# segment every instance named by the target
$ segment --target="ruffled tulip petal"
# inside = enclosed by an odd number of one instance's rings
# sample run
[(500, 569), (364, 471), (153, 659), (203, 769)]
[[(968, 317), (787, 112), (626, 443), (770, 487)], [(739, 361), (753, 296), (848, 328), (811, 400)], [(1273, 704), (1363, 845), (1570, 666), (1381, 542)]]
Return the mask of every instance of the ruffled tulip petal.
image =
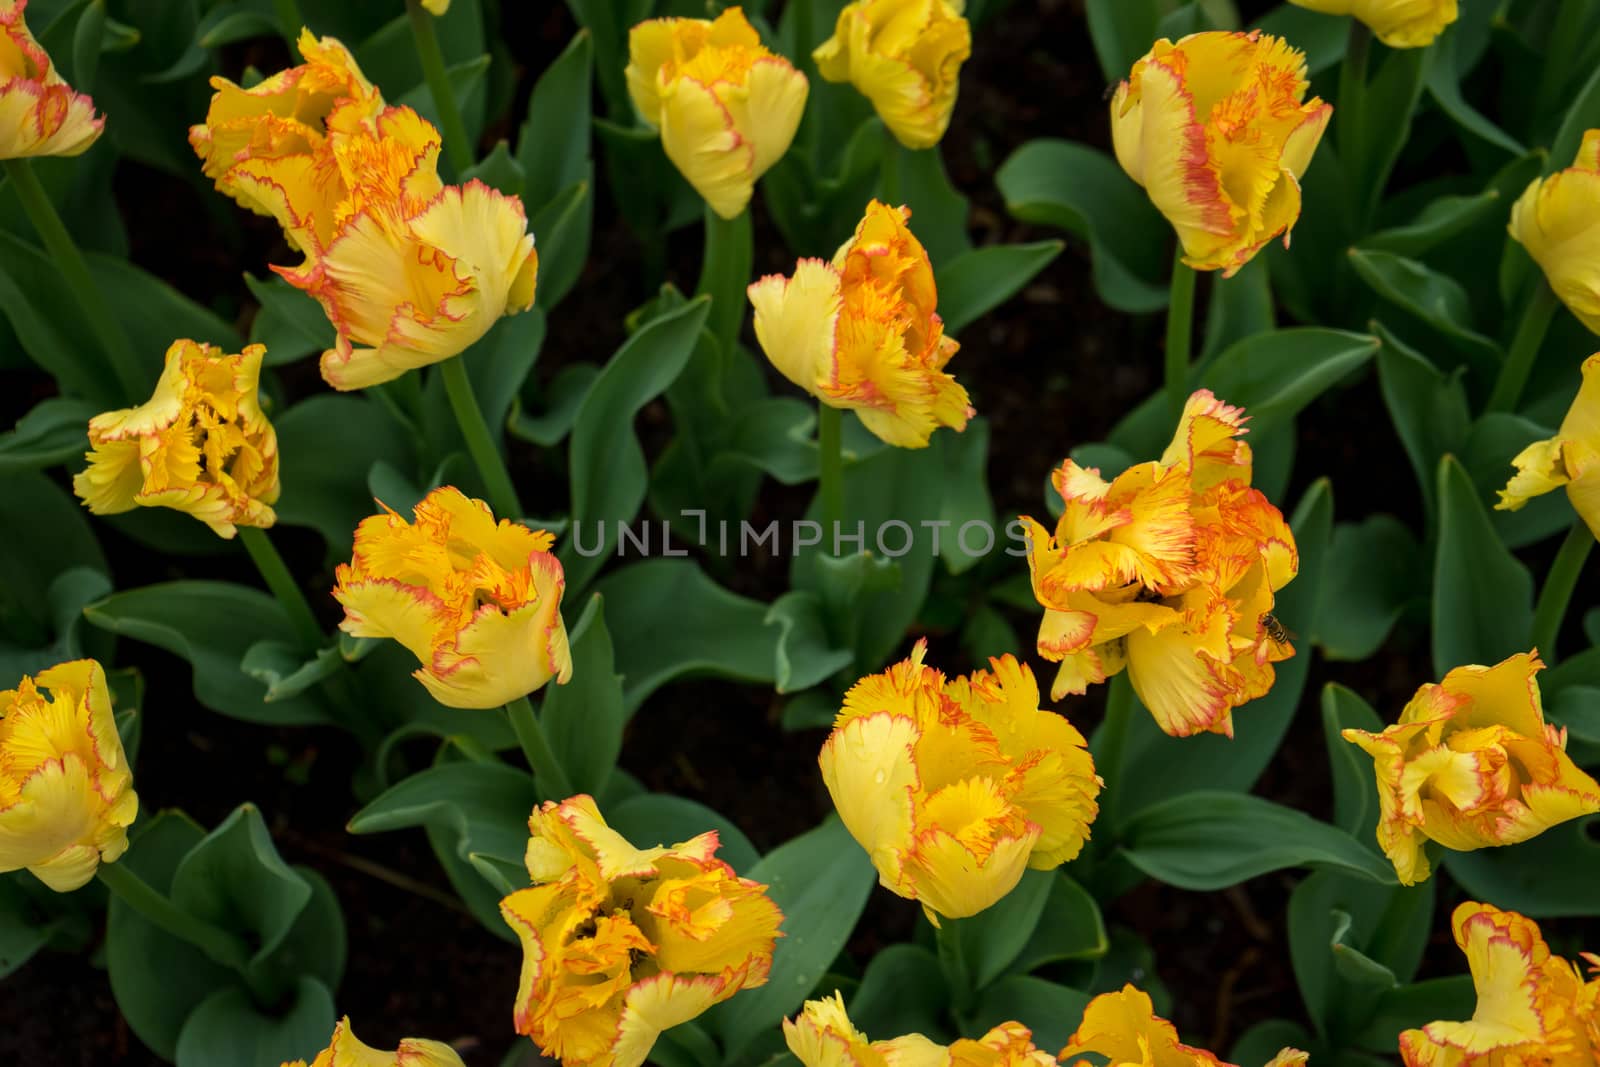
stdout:
[(78, 156), (97, 140), (103, 129), (103, 119), (95, 117), (93, 100), (71, 89), (30, 31), (24, 18), (28, 0), (5, 0), (0, 3), (0, 160), (40, 156)]
[(1386, 46), (1396, 49), (1425, 48), (1432, 44), (1437, 37), (1459, 17), (1458, 0), (1289, 0), (1299, 7), (1331, 15), (1352, 15), (1368, 26)]
[(948, 0), (858, 0), (845, 6), (836, 20), (834, 35), (812, 52), (820, 74), (829, 81), (851, 83), (871, 101), (878, 115), (900, 143), (913, 150), (930, 148), (940, 140), (948, 126), (957, 95), (960, 67), (971, 55), (971, 27), (961, 14), (962, 4)]

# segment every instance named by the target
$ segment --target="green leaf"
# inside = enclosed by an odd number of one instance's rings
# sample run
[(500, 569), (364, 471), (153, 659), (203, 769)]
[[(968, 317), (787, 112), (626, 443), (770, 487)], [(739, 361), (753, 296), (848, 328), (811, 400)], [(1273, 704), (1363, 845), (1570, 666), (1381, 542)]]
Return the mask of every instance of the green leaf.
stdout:
[(0, 478), (18, 472), (39, 470), (83, 456), (88, 450), (87, 421), (98, 412), (98, 405), (70, 397), (50, 397), (40, 402), (18, 420), (8, 432), (0, 435)]
[(567, 684), (547, 686), (540, 711), (540, 720), (559, 765), (565, 771), (575, 792), (600, 795), (619, 757), (625, 720), (622, 677), (615, 672), (612, 642), (607, 631), (601, 596), (590, 596), (576, 625), (570, 630), (570, 645), (573, 665), (572, 678)]
[(0, 528), (5, 530), (6, 552), (0, 552), (0, 628), (22, 637), (30, 633), (42, 640), (55, 630), (49, 588), (58, 575), (75, 567), (86, 567), (105, 574), (110, 571), (82, 508), (50, 479), (35, 470), (0, 476)]
[(1324, 737), (1329, 753), (1334, 799), (1334, 822), (1360, 842), (1373, 842), (1378, 818), (1377, 788), (1372, 757), (1341, 736), (1344, 729), (1357, 729), (1372, 733), (1381, 733), (1385, 723), (1361, 696), (1342, 686), (1330, 682), (1323, 690), (1321, 704)]
[(693, 800), (669, 794), (644, 793), (621, 802), (605, 812), (608, 824), (637, 847), (648, 848), (659, 844), (674, 845), (684, 842), (714, 829), (719, 837), (718, 857), (742, 874), (749, 875), (759, 862), (759, 854), (743, 832), (728, 818)]
[(1109, 939), (1100, 908), (1094, 897), (1076, 881), (1065, 873), (1058, 872), (1050, 884), (1050, 891), (1044, 913), (1049, 919), (1040, 926), (1011, 965), (1015, 973), (1027, 973), (1050, 964), (1073, 960), (1094, 960), (1104, 955), (1109, 947)]
[(309, 660), (298, 645), (275, 640), (264, 640), (251, 645), (240, 662), (240, 670), (268, 687), (263, 700), (270, 703), (299, 695), (343, 669), (345, 662), (336, 644), (320, 649)]
[(539, 307), (547, 311), (554, 308), (579, 280), (589, 256), (594, 205), (594, 180), (592, 166), (583, 176), (554, 197), (530, 219), (530, 230), (537, 235), (539, 259), (536, 299)]
[(1545, 169), (1546, 175), (1571, 166), (1576, 158), (1583, 138), (1587, 130), (1600, 126), (1600, 68), (1597, 68), (1574, 99), (1563, 120), (1551, 147)]
[(1014, 889), (990, 907), (969, 918), (943, 920), (953, 928), (948, 933), (960, 947), (960, 957), (965, 963), (974, 991), (984, 988), (1000, 977), (1032, 940), (1043, 916), (1058, 872), (1028, 870)]
[(630, 716), (659, 686), (685, 674), (707, 674), (762, 684), (774, 681), (777, 631), (765, 625), (768, 606), (730, 592), (705, 575), (697, 563), (684, 559), (651, 559), (631, 565), (605, 577), (595, 589), (613, 607), (606, 621), (618, 654), (617, 667), (624, 679), (624, 706)]
[(1024, 244), (997, 245), (970, 250), (948, 261), (937, 273), (936, 279), (939, 291), (939, 309), (947, 332), (954, 335), (1012, 297), (1059, 255), (1065, 244), (1058, 239)]
[[(616, 544), (616, 524), (631, 520), (645, 499), (648, 482), (644, 453), (631, 429), (633, 418), (646, 403), (663, 393), (682, 372), (696, 344), (709, 307), (708, 299), (696, 299), (658, 317), (629, 338), (605, 366), (580, 405), (570, 442), (569, 469), (572, 498), (573, 536), (562, 543), (560, 553), (570, 590), (580, 592), (593, 579), (605, 554)], [(577, 551), (576, 540), (587, 525), (599, 543), (595, 553)]]
[[(97, 642), (86, 649), (82, 628), (84, 606), (102, 598), (112, 591), (111, 581), (100, 571), (87, 567), (73, 567), (58, 574), (47, 589), (46, 601), (52, 616), (46, 632), (40, 636), (39, 642), (0, 640), (0, 688), (13, 688), (23, 675), (33, 675), (58, 663), (83, 657), (91, 652), (101, 652), (101, 643)], [(103, 636), (91, 633), (89, 637)]]
[(104, 0), (91, 0), (84, 7), (75, 27), (72, 54), (72, 84), (77, 92), (88, 94), (93, 92), (100, 57), (105, 45), (107, 14)]
[(1427, 595), (1427, 573), (1420, 546), (1407, 526), (1391, 515), (1377, 514), (1357, 524), (1341, 523), (1334, 529), (1327, 570), (1340, 579), (1327, 585), (1310, 631), (1328, 659), (1354, 662), (1367, 659), (1380, 647), (1410, 602)]
[[(518, 135), (517, 158), (525, 174), (524, 201), (538, 210), (550, 202), (558, 193), (592, 174), (588, 164), (591, 153), (591, 113), (590, 106), (594, 48), (591, 32), (583, 29), (538, 78), (528, 102), (528, 113)], [(544, 235), (535, 230), (542, 245)]]
[(1085, 992), (1032, 976), (1012, 975), (999, 980), (982, 992), (971, 1014), (969, 1029), (978, 1034), (1009, 1020), (1026, 1020), (1033, 1032), (1033, 1041), (1039, 1048), (1053, 1051), (1064, 1047), (1082, 1019), (1083, 1012), (1091, 998)]
[(498, 904), (504, 892), (484, 879), (482, 868), (473, 864), (474, 857), (483, 857), (514, 865), (520, 864), (526, 848), (528, 817), (540, 801), (530, 774), (498, 763), (443, 763), (419, 772), (393, 786), (352, 817), (347, 828), (353, 834), (368, 834), (419, 826), (427, 827), (442, 859), (451, 855), (457, 862), (445, 866), (452, 883), (474, 914), (490, 931), (509, 940), (512, 936), (499, 915)]
[(873, 954), (866, 966), (859, 986), (848, 1002), (848, 1014), (854, 1024), (866, 1035), (920, 1033), (932, 1040), (943, 1041), (954, 1035), (947, 1035), (942, 1007), (949, 1002), (950, 994), (935, 955), (919, 945), (901, 943), (891, 945)]
[(754, 1038), (794, 1013), (814, 988), (855, 927), (877, 875), (872, 864), (839, 820), (830, 817), (825, 823), (768, 853), (746, 876), (769, 887), (768, 894), (784, 913), (784, 936), (776, 944), (768, 982), (710, 1010), (702, 1019), (719, 1034), (730, 1057), (736, 1057)]
[(1343, 871), (1385, 885), (1397, 882), (1391, 865), (1343, 831), (1296, 811), (1252, 795), (1207, 791), (1175, 795), (1134, 815), (1123, 829), (1121, 853), (1142, 872), (1178, 888), (1205, 891), (1223, 889), (1271, 871), (1297, 867)]
[(337, 1019), (333, 998), (328, 989), (314, 978), (300, 978), (288, 1004), (280, 1014), (268, 1015), (255, 1005), (247, 991), (237, 988), (221, 990), (207, 999), (190, 1014), (177, 1040), (176, 1067), (213, 1067), (218, 1064), (267, 1065), (313, 1058), (326, 1044)]
[(1445, 32), (1434, 44), (1430, 61), (1426, 66), (1425, 84), (1430, 94), (1444, 112), (1460, 127), (1486, 142), (1514, 156), (1522, 156), (1526, 150), (1523, 145), (1468, 103), (1461, 94), (1461, 79), (1469, 74), (1464, 64), (1458, 61), (1457, 50), (1460, 37), (1458, 33)]
[[(483, 113), (483, 92), (492, 60), (492, 55), (486, 52), (476, 57), (454, 63), (447, 68), (446, 74), (466, 126), (468, 135), (476, 141), (478, 121)], [(424, 81), (391, 102), (396, 105), (410, 107), (437, 128), (441, 125), (438, 112), (429, 86)]]
[(583, 400), (602, 369), (588, 362), (563, 366), (547, 389), (544, 413), (537, 415), (523, 413), (518, 402), (514, 400), (507, 428), (512, 435), (545, 448), (554, 448), (570, 433)]
[(1388, 50), (1386, 58), (1367, 83), (1364, 127), (1356, 133), (1363, 146), (1361, 158), (1364, 165), (1353, 184), (1358, 204), (1367, 209), (1377, 203), (1402, 149), (1409, 139), (1422, 88), (1428, 49)]
[(1219, 279), (1212, 285), (1209, 307), (1205, 320), (1205, 334), (1200, 361), (1209, 362), (1222, 352), (1249, 337), (1276, 329), (1276, 314), (1268, 269), (1264, 257), (1250, 260), (1233, 278)]
[(1470, 296), (1465, 289), (1454, 279), (1419, 262), (1383, 251), (1350, 249), (1350, 262), (1358, 276), (1379, 296), (1410, 314), (1436, 332), (1467, 360), (1473, 374), (1485, 382), (1492, 381), (1502, 358), (1497, 342), (1476, 331)]
[(0, 878), (0, 980), (8, 977), (19, 969), (41, 949), (46, 946), (65, 920), (60, 916), (50, 916), (17, 884), (20, 878), (33, 878), (30, 872)]
[[(250, 327), (249, 342), (266, 346), (265, 366), (278, 366), (293, 362), (313, 353), (319, 354), (334, 347), (336, 338), (335, 330), (320, 304), (308, 294), (292, 286), (276, 275), (262, 280), (245, 271), (244, 281), (259, 305)], [(274, 423), (280, 431), (282, 423)]]
[(765, 617), (765, 623), (779, 629), (775, 650), (775, 689), (780, 694), (793, 693), (819, 684), (854, 661), (851, 649), (836, 647), (829, 635), (825, 610), (821, 600), (815, 593), (796, 589), (785, 594), (772, 604)]
[[(959, 434), (936, 434), (932, 443), (944, 459), (945, 477), (941, 480), (945, 490), (939, 516), (945, 524), (939, 546), (939, 556), (952, 574), (960, 574), (983, 561), (998, 545), (996, 513), (987, 483), (987, 461), (990, 450), (990, 426), (987, 419), (978, 416), (970, 421), (965, 431)], [(982, 535), (976, 540), (966, 531), (969, 524)]]
[(1372, 1014), (1360, 1031), (1349, 1035), (1352, 1043), (1371, 1051), (1393, 1056), (1400, 1033), (1408, 1029), (1416, 1029), (1440, 1020), (1467, 1020), (1473, 1016), (1476, 997), (1471, 975), (1461, 974), (1402, 986), (1387, 991), (1380, 996)]
[(885, 130), (885, 144), (879, 179), (879, 199), (890, 204), (909, 205), (914, 211), (912, 230), (926, 249), (936, 271), (972, 249), (967, 233), (968, 201), (951, 184), (944, 166), (939, 146), (921, 150), (906, 149)]
[(1359, 246), (1362, 250), (1384, 252), (1398, 256), (1415, 258), (1497, 214), (1506, 210), (1497, 189), (1490, 188), (1480, 193), (1471, 195), (1446, 195), (1432, 201), (1408, 223), (1370, 234), (1362, 239)]
[(1160, 0), (1087, 0), (1085, 7), (1091, 40), (1105, 80), (1115, 82), (1127, 78), (1130, 68), (1146, 52), (1157, 37), (1160, 19), (1177, 4)]
[(1468, 852), (1446, 852), (1443, 863), (1473, 899), (1493, 901), (1496, 906), (1538, 919), (1600, 915), (1600, 898), (1593, 890), (1600, 881), (1600, 815), (1589, 815), (1557, 825), (1530, 840), (1519, 844)]
[(1235, 1063), (1252, 1065), (1269, 1063), (1283, 1048), (1307, 1049), (1312, 1040), (1311, 1036), (1300, 1023), (1285, 1019), (1269, 1019), (1254, 1024), (1239, 1037), (1229, 1053), (1229, 1060)]
[[(1102, 300), (1118, 311), (1143, 314), (1165, 308), (1168, 298), (1167, 275), (1172, 230), (1142, 191), (1107, 154), (1087, 146), (1057, 139), (1038, 139), (1024, 144), (1000, 167), (995, 180), (1011, 215), (1022, 221), (1059, 227), (1089, 242), (1095, 287)], [(1147, 37), (1136, 57), (1150, 45)], [(1119, 5), (1123, 0), (1106, 0)]]
[(1453, 373), (1445, 374), (1378, 322), (1373, 325), (1383, 344), (1377, 356), (1380, 389), (1389, 415), (1418, 479), (1430, 525), (1437, 513), (1436, 476), (1439, 460), (1447, 453), (1460, 451), (1472, 426), (1472, 417), (1459, 366)]
[(496, 142), (491, 152), (462, 174), (462, 181), (478, 180), (508, 196), (522, 197), (525, 180), (525, 172), (519, 160), (512, 155), (507, 142), (503, 139)]
[(1435, 676), (1442, 676), (1455, 667), (1468, 664), (1493, 664), (1518, 651), (1526, 651), (1533, 618), (1533, 581), (1525, 565), (1518, 561), (1498, 538), (1477, 493), (1461, 464), (1448, 455), (1439, 465), (1440, 534), (1435, 564), (1432, 612), (1432, 656)]
[[(380, 404), (364, 395), (319, 394), (294, 405), (275, 420), (280, 453), (280, 476), (286, 489), (276, 507), (280, 522), (317, 529), (336, 556), (348, 557), (357, 523), (377, 511), (368, 483), (368, 472), (377, 461), (412, 464), (413, 439)], [(385, 501), (394, 507), (400, 502)]]
[(105, 300), (107, 313), (114, 315), (128, 335), (136, 353), (147, 368), (152, 388), (159, 375), (165, 353), (176, 336), (219, 345), (225, 352), (236, 353), (243, 347), (243, 340), (232, 326), (208, 309), (194, 302), (166, 282), (123, 259), (91, 252), (86, 257), (98, 288)]
[(203, 20), (195, 44), (204, 49), (212, 49), (254, 38), (275, 36), (281, 31), (278, 22), (265, 11), (236, 10), (230, 13), (224, 8), (217, 8), (211, 14), (207, 19)]
[(174, 872), (169, 894), (174, 904), (190, 914), (245, 936), (257, 949), (250, 966), (257, 969), (279, 947), (311, 897), (311, 887), (281, 860), (257, 808), (248, 803), (240, 805), (227, 819), (187, 853)]
[(295, 642), (295, 633), (280, 605), (269, 594), (230, 583), (206, 581), (176, 581), (120, 592), (84, 608), (85, 618), (98, 627), (160, 647), (187, 660), (194, 669), (193, 688), (197, 700), (213, 710), (245, 721), (274, 725), (330, 724), (336, 721), (321, 700), (310, 693), (266, 704), (266, 685), (244, 673), (239, 666), (246, 652), (260, 640)]
[[(1491, 412), (1483, 415), (1474, 423), (1459, 457), (1480, 499), (1487, 502), (1498, 501), (1498, 491), (1505, 486), (1514, 472), (1511, 460), (1529, 444), (1553, 436), (1552, 429), (1525, 417), (1507, 412)], [(1489, 520), (1506, 547), (1514, 549), (1534, 544), (1566, 529), (1572, 523), (1573, 511), (1566, 492), (1552, 492), (1533, 499), (1518, 511), (1490, 510)]]

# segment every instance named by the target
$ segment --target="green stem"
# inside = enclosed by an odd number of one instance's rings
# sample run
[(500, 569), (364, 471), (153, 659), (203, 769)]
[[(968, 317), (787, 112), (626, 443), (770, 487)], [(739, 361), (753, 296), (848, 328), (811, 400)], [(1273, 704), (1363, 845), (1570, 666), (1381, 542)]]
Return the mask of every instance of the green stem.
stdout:
[(1125, 671), (1111, 679), (1107, 693), (1105, 716), (1101, 726), (1094, 736), (1093, 750), (1095, 770), (1107, 784), (1101, 799), (1102, 807), (1108, 816), (1120, 791), (1121, 772), (1133, 710), (1133, 689), (1128, 675)]
[(1195, 295), (1197, 272), (1183, 263), (1184, 252), (1180, 241), (1174, 262), (1170, 293), (1166, 337), (1164, 378), (1170, 416), (1175, 421), (1180, 418), (1188, 396), (1188, 376), (1192, 338)]
[(296, 50), (301, 30), (307, 25), (296, 0), (274, 0), (274, 5), (280, 26), (280, 30), (290, 47), (292, 53)]
[(542, 793), (549, 799), (563, 800), (572, 795), (572, 786), (550, 747), (536, 713), (527, 697), (522, 696), (506, 705), (511, 724)]
[(515, 521), (522, 517), (523, 511), (510, 476), (472, 389), (463, 360), (458, 356), (439, 364), (451, 406), (470, 453), (487, 488), (491, 503), (498, 517)]
[(197, 948), (216, 964), (238, 972), (259, 1004), (271, 1004), (276, 998), (275, 993), (252, 974), (250, 966), (252, 955), (247, 943), (235, 934), (181, 909), (137, 874), (125, 863), (101, 863), (96, 874), (103, 885), (142, 917), (168, 934)]
[(730, 365), (748, 302), (746, 293), (753, 262), (753, 240), (750, 213), (747, 209), (733, 219), (723, 219), (707, 205), (704, 210), (704, 228), (705, 236), (702, 269), (696, 291), (696, 295), (709, 294), (712, 298), (708, 324), (720, 347), (725, 368)]
[(458, 177), (473, 166), (475, 160), (474, 147), (469, 138), (452, 88), (433, 24), (434, 17), (423, 8), (419, 0), (407, 0), (407, 7), (418, 57), (439, 117), (442, 137), (447, 155)]
[(830, 552), (838, 526), (843, 517), (842, 448), (842, 412), (819, 400), (817, 431), (819, 455), (819, 483), (820, 517), (824, 532), (824, 543)]
[(1514, 410), (1520, 398), (1536, 357), (1559, 303), (1553, 291), (1541, 277), (1525, 310), (1508, 355), (1499, 372), (1486, 407), (1487, 412)]
[(240, 526), (239, 537), (269, 589), (287, 614), (306, 652), (313, 653), (322, 648), (327, 639), (303, 592), (295, 581), (285, 562), (266, 532), (260, 528)]
[(1547, 574), (1537, 602), (1532, 631), (1532, 644), (1548, 664), (1555, 661), (1556, 641), (1574, 591), (1577, 580), (1596, 541), (1595, 535), (1581, 518), (1572, 526)]
[(84, 258), (48, 197), (26, 158), (3, 160), (5, 171), (25, 211), (55, 264), (67, 283), (108, 358), (125, 400), (138, 402), (146, 398), (154, 383), (141, 369), (135, 351), (93, 278)]
[(959, 1016), (970, 1010), (974, 997), (973, 978), (960, 933), (961, 920), (943, 917), (935, 929), (937, 953), (951, 996), (951, 1008)]
[(1358, 19), (1352, 18), (1340, 78), (1338, 100), (1334, 115), (1338, 152), (1351, 187), (1360, 202), (1364, 202), (1362, 172), (1365, 165), (1363, 144), (1368, 74), (1372, 36), (1370, 29)]

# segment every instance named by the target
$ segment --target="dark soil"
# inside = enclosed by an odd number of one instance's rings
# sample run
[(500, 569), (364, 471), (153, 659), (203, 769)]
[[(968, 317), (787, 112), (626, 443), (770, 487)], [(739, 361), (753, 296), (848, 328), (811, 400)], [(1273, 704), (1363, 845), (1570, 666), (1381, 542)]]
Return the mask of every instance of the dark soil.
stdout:
[[(411, 1034), (450, 1040), (478, 1067), (494, 1066), (512, 1045), (510, 1014), (521, 952), (480, 928), (456, 902), (421, 832), (352, 837), (343, 828), (356, 807), (349, 784), (360, 753), (344, 735), (328, 730), (271, 730), (216, 716), (194, 704), (188, 665), (146, 645), (124, 641), (118, 663), (137, 663), (149, 686), (137, 784), (146, 812), (177, 806), (212, 826), (244, 799), (261, 807), (287, 860), (319, 869), (338, 893), (349, 928), (349, 966), (337, 1000), (364, 1040), (384, 1048)], [(964, 332), (957, 370), (992, 426), (989, 483), (1001, 516), (1038, 510), (1042, 477), (1076, 444), (1098, 440), (1159, 381), (1159, 324), (1109, 312), (1094, 296), (1086, 247), (1075, 240), (1019, 297)], [(993, 187), (992, 168), (1029, 138), (1054, 135), (1109, 148), (1100, 77), (1079, 0), (1021, 1), (978, 33), (945, 152), (954, 182), (972, 201), (972, 228), (979, 242), (1033, 240), (1053, 236), (1009, 220)], [(784, 733), (778, 699), (765, 689), (697, 681), (662, 690), (635, 720), (626, 738), (621, 764), (651, 788), (693, 797), (730, 816), (763, 851), (812, 826), (831, 809), (814, 769), (821, 732)], [(1286, 951), (1285, 904), (1295, 877), (1276, 875), (1223, 894), (1191, 894), (1150, 882), (1116, 902), (1107, 916), (1150, 939), (1181, 1031), (1221, 1053), (1252, 1023), (1271, 1017), (1303, 1018)], [(237, 264), (284, 260), (276, 232), (266, 220), (220, 213), (191, 186), (124, 160), (116, 183), (136, 260), (205, 304), (249, 308)], [(121, 1021), (91, 950), (40, 954), (5, 985), (0, 1022), (0, 1060), (72, 1067), (156, 1063)], [(1414, 507), (1415, 493), (1373, 382), (1303, 417), (1292, 501), (1313, 477), (1332, 475), (1339, 491), (1340, 520)], [(544, 379), (565, 363), (610, 350), (622, 337), (623, 315), (648, 297), (635, 271), (613, 269), (641, 252), (602, 190), (589, 273), (562, 308), (536, 372)], [(1320, 724), (1311, 697), (1258, 792), (1325, 817), (1329, 792)], [(1334, 677), (1392, 714), (1427, 673), (1422, 651), (1398, 648), (1360, 665), (1314, 665), (1308, 695)], [(101, 526), (120, 589), (184, 575), (254, 581), (237, 555), (179, 562), (155, 558)], [(524, 69), (518, 99), (576, 29), (563, 5), (514, 5), (506, 38)], [(879, 892), (850, 947), (860, 966), (873, 947), (911, 936), (916, 910)], [(309, 589), (326, 587), (320, 541), (305, 531), (280, 530), (274, 533)], [(3, 378), (3, 415), (19, 415), (50, 388), (35, 375), (14, 371)], [(697, 230), (674, 242), (669, 262), (675, 282), (690, 290), (698, 269)], [(771, 564), (739, 576), (739, 591), (769, 600), (783, 591), (784, 567)], [(787, 268), (789, 256), (758, 213), (758, 270)], [(231, 59), (272, 71), (285, 61), (281, 46), (271, 42), (240, 49)], [(1060, 708), (1086, 730), (1098, 723), (1104, 695), (1095, 692)], [(284, 385), (293, 397), (321, 388), (309, 361), (292, 369)], [(170, 243), (163, 219), (193, 218), (214, 232)], [(768, 486), (760, 507), (791, 514), (797, 494)], [(1429, 960), (1435, 974), (1462, 970), (1441, 927), (1441, 950)], [(641, 417), (646, 431), (670, 432), (670, 418), (660, 404)], [(952, 672), (969, 668), (953, 646), (938, 662)], [(1019, 614), (1011, 621), (1026, 636), (1037, 622)], [(537, 458), (521, 453), (516, 469), (531, 471)]]

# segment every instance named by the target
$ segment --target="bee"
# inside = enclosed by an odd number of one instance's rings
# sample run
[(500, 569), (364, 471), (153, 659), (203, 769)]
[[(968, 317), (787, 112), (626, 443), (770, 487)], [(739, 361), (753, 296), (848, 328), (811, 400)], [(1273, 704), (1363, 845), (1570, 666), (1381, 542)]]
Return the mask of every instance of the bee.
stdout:
[(1271, 612), (1263, 614), (1260, 618), (1260, 624), (1272, 640), (1281, 644), (1287, 644), (1299, 636), (1284, 626)]

